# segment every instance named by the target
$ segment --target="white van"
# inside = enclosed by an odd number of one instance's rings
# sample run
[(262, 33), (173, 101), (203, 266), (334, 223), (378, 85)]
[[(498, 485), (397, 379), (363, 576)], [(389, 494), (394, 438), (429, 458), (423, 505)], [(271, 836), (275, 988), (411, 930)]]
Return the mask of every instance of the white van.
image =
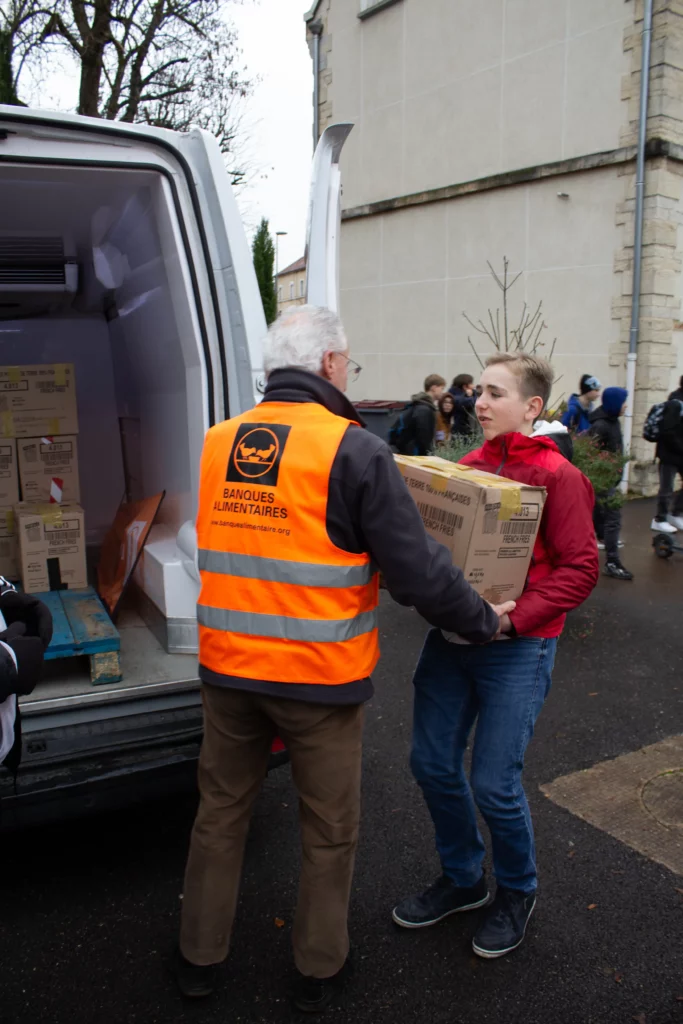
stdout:
[[(267, 329), (248, 245), (216, 139), (200, 130), (182, 134), (146, 127), (0, 105), (0, 364), (74, 363), (79, 421), (79, 467), (89, 558), (95, 565), (97, 551), (124, 495), (130, 500), (167, 492), (120, 616), (122, 682), (93, 686), (87, 659), (69, 658), (47, 663), (46, 677), (22, 703), (23, 759), (16, 782), (0, 771), (0, 829), (145, 797), (154, 792), (192, 785), (201, 732), (195, 606), (198, 593), (194, 530), (199, 461), (205, 430), (214, 423), (252, 407), (263, 387), (260, 343)], [(350, 125), (328, 128), (316, 153), (309, 216), (309, 301), (337, 308), (337, 250), (339, 207), (338, 156)]]

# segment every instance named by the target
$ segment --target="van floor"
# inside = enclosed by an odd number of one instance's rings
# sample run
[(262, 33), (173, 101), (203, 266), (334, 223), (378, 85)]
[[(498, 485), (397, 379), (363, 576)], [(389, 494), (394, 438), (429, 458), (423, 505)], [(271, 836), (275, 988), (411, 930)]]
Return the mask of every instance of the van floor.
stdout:
[(53, 660), (45, 663), (45, 676), (28, 698), (24, 698), (21, 703), (34, 704), (42, 701), (77, 696), (104, 690), (111, 692), (120, 689), (148, 686), (153, 684), (198, 681), (196, 654), (168, 654), (154, 634), (133, 607), (125, 607), (117, 618), (116, 625), (121, 637), (121, 655), (122, 678), (120, 682), (94, 686), (90, 680), (89, 657), (73, 657)]

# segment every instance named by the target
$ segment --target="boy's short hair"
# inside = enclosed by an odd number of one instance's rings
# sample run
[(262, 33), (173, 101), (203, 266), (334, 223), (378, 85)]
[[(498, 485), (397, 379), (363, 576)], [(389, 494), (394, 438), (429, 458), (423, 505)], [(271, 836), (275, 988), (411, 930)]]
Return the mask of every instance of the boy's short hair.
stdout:
[(474, 379), (472, 375), (466, 374), (459, 374), (454, 378), (452, 383), (452, 387), (462, 388), (462, 387), (471, 385), (474, 383)]
[(553, 369), (547, 360), (534, 355), (519, 352), (517, 353), (497, 353), (490, 356), (485, 365), (490, 366), (501, 364), (508, 364), (510, 369), (520, 380), (519, 391), (526, 400), (535, 397), (542, 397), (544, 409), (549, 400), (555, 375)]
[(445, 379), (441, 376), (437, 374), (431, 374), (426, 377), (424, 381), (424, 391), (427, 392), (434, 386), (444, 386), (445, 388), (446, 383)]

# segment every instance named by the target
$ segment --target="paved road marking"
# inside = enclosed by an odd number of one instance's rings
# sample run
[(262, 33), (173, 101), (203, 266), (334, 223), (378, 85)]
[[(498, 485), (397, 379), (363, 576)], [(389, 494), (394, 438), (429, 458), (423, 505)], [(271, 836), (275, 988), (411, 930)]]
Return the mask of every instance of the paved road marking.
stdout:
[(627, 845), (678, 874), (683, 875), (683, 735), (679, 735), (576, 773), (561, 777), (541, 787), (542, 792), (560, 806), (616, 838)]

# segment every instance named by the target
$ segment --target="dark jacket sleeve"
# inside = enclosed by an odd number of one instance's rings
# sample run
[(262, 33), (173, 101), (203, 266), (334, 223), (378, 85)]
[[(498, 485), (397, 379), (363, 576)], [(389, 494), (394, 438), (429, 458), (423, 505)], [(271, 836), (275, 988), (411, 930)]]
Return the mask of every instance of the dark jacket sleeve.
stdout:
[(488, 603), (481, 598), (465, 579), (460, 569), (453, 566), (449, 552), (426, 532), (417, 508), (388, 448), (383, 445), (371, 458), (360, 480), (357, 495), (357, 511), (359, 526), (373, 560), (382, 572), (389, 592), (400, 605), (413, 606), (431, 625), (457, 633), (474, 643), (486, 642), (494, 636), (498, 627), (498, 619)]
[(473, 433), (476, 423), (475, 408), (477, 396), (475, 395), (469, 396), (460, 389), (452, 388), (449, 393), (451, 394), (454, 400), (453, 425), (453, 433), (461, 435), (469, 435)]
[(434, 446), (436, 423), (436, 409), (431, 410), (424, 402), (416, 402), (414, 406), (413, 412), (415, 436), (415, 441), (418, 455), (426, 455), (432, 450)]

